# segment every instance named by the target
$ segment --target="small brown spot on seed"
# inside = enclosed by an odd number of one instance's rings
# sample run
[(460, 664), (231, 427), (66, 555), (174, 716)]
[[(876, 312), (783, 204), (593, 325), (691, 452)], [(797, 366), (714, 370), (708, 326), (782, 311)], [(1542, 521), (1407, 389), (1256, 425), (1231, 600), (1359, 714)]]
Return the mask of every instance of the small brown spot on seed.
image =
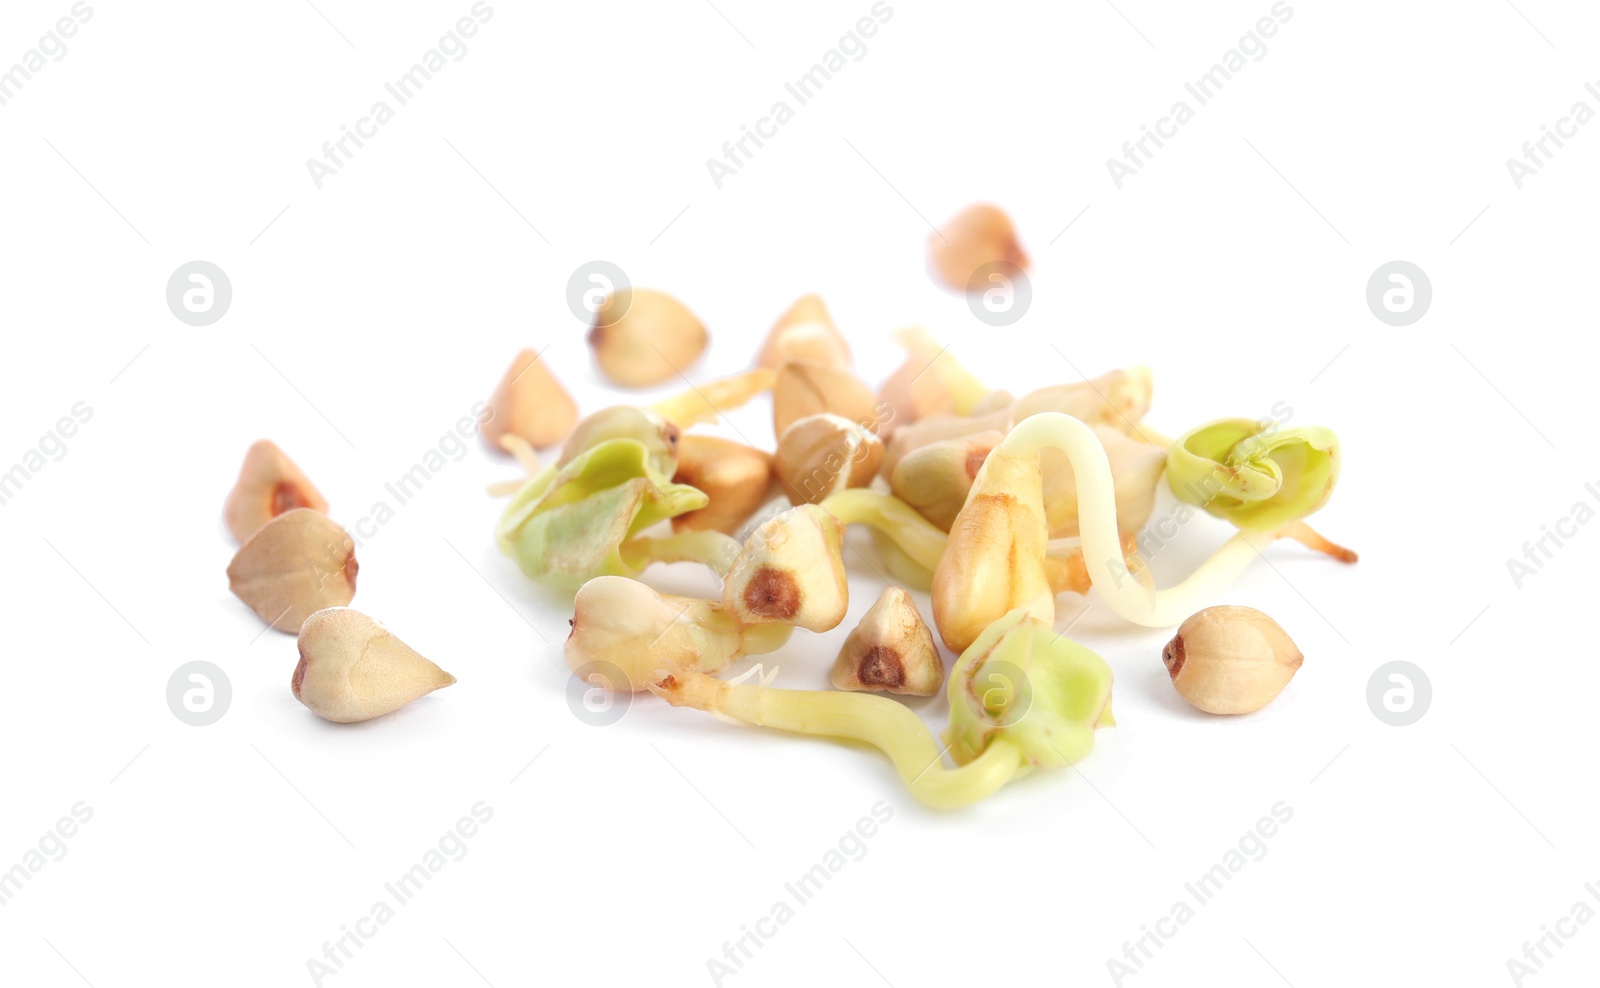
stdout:
[(802, 594), (797, 581), (791, 572), (770, 566), (762, 566), (755, 573), (744, 591), (743, 598), (745, 606), (752, 612), (763, 617), (785, 620), (793, 618), (800, 608)]
[(345, 561), (344, 568), (345, 578), (352, 592), (355, 591), (359, 566), (352, 548)]
[(298, 488), (288, 482), (280, 482), (273, 490), (271, 501), (271, 514), (275, 517), (291, 510), (306, 506), (306, 502), (303, 498)]
[(1175, 680), (1184, 664), (1186, 658), (1185, 645), (1181, 635), (1175, 635), (1163, 650), (1162, 657), (1171, 678)]
[(901, 687), (906, 680), (904, 665), (897, 651), (885, 646), (873, 646), (860, 661), (858, 669), (858, 677), (863, 685), (878, 686), (889, 688)]

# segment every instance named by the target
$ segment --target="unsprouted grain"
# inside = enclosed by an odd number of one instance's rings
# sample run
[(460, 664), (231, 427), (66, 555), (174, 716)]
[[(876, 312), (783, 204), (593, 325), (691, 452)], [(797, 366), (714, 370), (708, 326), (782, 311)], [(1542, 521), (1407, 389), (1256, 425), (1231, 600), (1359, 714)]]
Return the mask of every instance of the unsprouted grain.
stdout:
[(329, 504), (300, 468), (272, 441), (262, 438), (249, 447), (234, 486), (226, 499), (224, 510), (225, 521), (236, 542), (242, 544), (269, 522), (288, 511), (303, 507), (326, 514)]
[(1285, 631), (1269, 616), (1250, 607), (1223, 605), (1206, 608), (1185, 620), (1163, 651), (1162, 658), (1176, 690), (1188, 703), (1208, 713), (1230, 715), (1251, 713), (1269, 704), (1284, 688), (1303, 664), (1303, 655)]
[(878, 691), (919, 696), (931, 696), (937, 693), (944, 680), (944, 671), (933, 636), (909, 593), (899, 587), (888, 587), (849, 634), (837, 657), (830, 678), (835, 689), (851, 691)]
[(456, 678), (405, 644), (375, 619), (350, 608), (336, 607), (318, 611), (307, 619), (299, 631), (299, 661), (291, 679), (291, 692), (299, 701), (323, 719), (339, 723), (354, 723), (369, 720), (396, 710), (429, 693), (456, 683)]
[(261, 528), (240, 548), (227, 568), (231, 591), (276, 630), (295, 634), (312, 614), (326, 608), (346, 605), (354, 598), (358, 568), (353, 541), (343, 528), (323, 514), (305, 507), (285, 512)]
[(643, 388), (669, 381), (686, 372), (706, 348), (709, 337), (704, 325), (684, 304), (665, 292), (640, 288), (628, 288), (607, 295), (597, 310), (587, 339), (600, 369), (610, 381), (624, 387)]

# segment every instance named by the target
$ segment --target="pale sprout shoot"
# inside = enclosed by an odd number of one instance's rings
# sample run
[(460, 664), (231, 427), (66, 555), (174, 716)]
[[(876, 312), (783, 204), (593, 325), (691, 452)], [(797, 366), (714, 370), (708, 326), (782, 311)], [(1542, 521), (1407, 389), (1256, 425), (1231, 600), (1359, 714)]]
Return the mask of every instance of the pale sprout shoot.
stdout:
[(990, 390), (946, 352), (947, 348), (941, 345), (919, 326), (896, 331), (895, 338), (907, 351), (906, 361), (880, 388), (879, 397), (894, 410), (892, 425), (895, 430), (937, 413), (970, 414)]
[[(773, 688), (762, 682), (726, 682), (713, 675), (740, 657), (779, 648), (795, 625), (826, 631), (842, 619), (847, 601), (841, 554), (843, 523), (822, 508), (808, 505), (786, 511), (753, 532), (730, 569), (722, 602), (668, 597), (637, 581), (611, 575), (591, 580), (578, 590), (572, 629), (564, 649), (569, 667), (593, 684), (614, 690), (650, 690), (675, 705), (695, 707), (731, 722), (862, 741), (884, 750), (912, 794), (931, 807), (952, 809), (980, 800), (1030, 768), (1062, 765), (1087, 753), (1095, 727), (1109, 725), (1110, 670), (1092, 652), (1049, 632), (1053, 609), (1045, 597), (1038, 614), (1017, 610), (991, 625), (958, 664), (950, 686), (952, 717), (948, 741), (959, 768), (946, 767), (932, 733), (914, 712), (884, 697), (858, 692), (822, 692)], [(840, 660), (880, 686), (919, 687), (925, 679), (936, 688), (940, 671), (930, 634), (903, 591), (891, 591), (869, 613)], [(973, 686), (981, 678), (1002, 676), (1021, 693), (999, 705), (996, 693)], [(870, 653), (887, 645), (900, 665), (891, 675), (884, 653)]]
[(682, 429), (719, 420), (724, 413), (742, 406), (758, 395), (773, 388), (776, 376), (772, 370), (756, 369), (731, 377), (718, 379), (688, 390), (673, 398), (658, 403), (651, 408), (653, 412)]

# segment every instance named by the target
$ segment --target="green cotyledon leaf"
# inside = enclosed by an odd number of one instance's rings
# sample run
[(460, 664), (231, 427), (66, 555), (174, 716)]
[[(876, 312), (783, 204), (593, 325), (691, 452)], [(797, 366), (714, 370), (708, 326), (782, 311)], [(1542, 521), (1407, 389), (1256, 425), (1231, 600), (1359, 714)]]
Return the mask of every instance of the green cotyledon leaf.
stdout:
[(631, 575), (636, 571), (623, 561), (618, 550), (622, 543), (657, 522), (706, 506), (709, 497), (692, 486), (675, 483), (658, 468), (645, 444), (633, 439), (612, 439), (599, 442), (559, 468), (548, 468), (529, 480), (505, 509), (495, 532), (502, 551), (513, 557), (528, 576), (541, 581), (574, 588), (598, 575)]
[(1058, 767), (1078, 761), (1092, 749), (1096, 728), (1115, 724), (1111, 714), (1112, 671), (1098, 654), (1054, 631), (1045, 622), (1018, 608), (991, 624), (958, 659), (947, 685), (951, 724), (943, 736), (956, 763), (964, 765), (978, 758), (997, 737), (1016, 745), (1028, 767)]
[(1321, 508), (1330, 499), (1339, 475), (1341, 461), (1338, 439), (1332, 430), (1320, 427), (1281, 428), (1278, 423), (1229, 418), (1210, 423), (1179, 438), (1169, 452), (1166, 476), (1175, 496), (1245, 530), (1272, 531), (1300, 520)]

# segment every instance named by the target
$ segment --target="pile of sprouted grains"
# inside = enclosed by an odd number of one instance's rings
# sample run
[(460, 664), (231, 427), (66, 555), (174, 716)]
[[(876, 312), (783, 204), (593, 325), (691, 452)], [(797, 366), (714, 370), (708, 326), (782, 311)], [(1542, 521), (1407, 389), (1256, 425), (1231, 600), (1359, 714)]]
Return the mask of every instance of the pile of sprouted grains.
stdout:
[[(733, 723), (866, 742), (886, 754), (907, 788), (931, 808), (965, 807), (1028, 772), (1071, 764), (1090, 753), (1097, 729), (1112, 725), (1112, 670), (1097, 653), (1054, 630), (1057, 595), (1091, 593), (1120, 618), (1141, 626), (1179, 628), (1160, 656), (1178, 693), (1196, 708), (1219, 716), (1252, 713), (1275, 699), (1303, 662), (1297, 646), (1269, 616), (1244, 606), (1209, 606), (1273, 540), (1286, 537), (1347, 563), (1356, 555), (1322, 537), (1303, 520), (1328, 502), (1340, 472), (1339, 443), (1331, 430), (1233, 418), (1202, 424), (1172, 441), (1145, 425), (1154, 379), (1142, 366), (1015, 396), (986, 386), (918, 328), (895, 334), (907, 357), (876, 393), (855, 373), (851, 348), (816, 295), (798, 299), (773, 325), (748, 372), (704, 383), (649, 407), (618, 405), (585, 415), (533, 351), (519, 352), (492, 394), (484, 438), (519, 461), (527, 476), (490, 487), (508, 500), (493, 538), (529, 579), (575, 592), (565, 657), (574, 674), (596, 689), (648, 693)], [(357, 569), (352, 538), (327, 515), (328, 503), (291, 459), (267, 440), (251, 445), (224, 514), (240, 547), (228, 569), (232, 591), (274, 629), (299, 635), (292, 694), (319, 716), (338, 723), (371, 720), (456, 681), (369, 617), (352, 609)], [(694, 363), (709, 343), (708, 331), (685, 305), (661, 291), (632, 288), (611, 293), (597, 309), (588, 340), (601, 373), (622, 387), (658, 386)], [(849, 599), (843, 538), (848, 525), (864, 525), (893, 579), (931, 595), (932, 630), (905, 588), (889, 586), (848, 636), (831, 670), (832, 691), (773, 688), (757, 667), (732, 680), (718, 675), (738, 659), (781, 650), (796, 628), (825, 633), (845, 620)], [(1163, 478), (1174, 497), (1231, 523), (1238, 531), (1182, 582), (1159, 590), (1136, 550)], [(930, 245), (930, 273), (958, 291), (988, 264), (1027, 265), (1009, 218), (990, 205), (959, 214)], [(770, 392), (777, 449), (771, 452), (690, 431)], [(665, 595), (638, 579), (652, 563), (703, 563), (722, 581), (720, 600)], [(950, 710), (942, 745), (912, 708), (885, 694), (932, 696), (944, 687)], [(957, 657), (947, 676), (934, 634)], [(546, 465), (535, 449), (557, 450)]]

